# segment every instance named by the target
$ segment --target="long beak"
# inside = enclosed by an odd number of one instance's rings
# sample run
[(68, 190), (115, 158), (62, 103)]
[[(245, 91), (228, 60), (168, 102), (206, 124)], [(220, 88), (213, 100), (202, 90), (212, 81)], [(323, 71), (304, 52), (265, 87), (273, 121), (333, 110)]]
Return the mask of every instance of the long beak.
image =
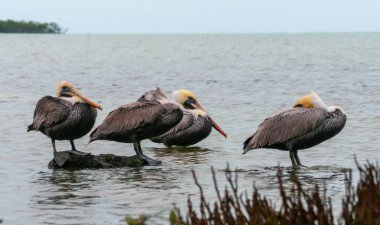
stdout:
[[(215, 129), (222, 135), (226, 138), (227, 138), (227, 135), (219, 125), (209, 116), (208, 116), (211, 121), (212, 125), (214, 128)], [(198, 102), (198, 101), (194, 104), (192, 104), (194, 108), (201, 110), (205, 112), (206, 112), (203, 108)]]
[(70, 91), (75, 95), (79, 97), (84, 101), (93, 107), (102, 110), (101, 104), (100, 106), (98, 103), (97, 103), (85, 97), (78, 93), (78, 91), (74, 90)]

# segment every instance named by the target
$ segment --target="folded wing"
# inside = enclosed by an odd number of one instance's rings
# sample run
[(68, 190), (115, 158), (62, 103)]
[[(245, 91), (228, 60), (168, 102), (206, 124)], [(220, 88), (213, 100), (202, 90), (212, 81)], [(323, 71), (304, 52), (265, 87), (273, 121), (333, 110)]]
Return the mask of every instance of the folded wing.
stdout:
[(311, 109), (299, 108), (293, 108), (274, 115), (265, 119), (263, 123), (260, 124), (256, 132), (244, 142), (244, 150), (243, 154), (252, 149), (270, 147), (275, 145), (278, 147), (282, 145), (286, 142), (295, 138), (303, 136), (316, 129), (323, 123), (328, 113), (324, 109), (316, 108)]
[(135, 102), (122, 106), (115, 110), (109, 113), (109, 114), (105, 119), (100, 126), (99, 126), (92, 132), (90, 136), (91, 138), (90, 142), (99, 139), (111, 139), (114, 137), (125, 137), (129, 135), (137, 132), (144, 129), (144, 128), (153, 124), (159, 120), (161, 115), (165, 115), (165, 109), (160, 103), (152, 102), (148, 102)]
[(40, 130), (43, 128), (51, 127), (55, 125), (59, 124), (65, 121), (68, 117), (71, 109), (73, 105), (69, 102), (64, 100), (57, 97), (45, 96), (39, 100), (36, 106), (34, 113), (33, 123), (28, 126), (28, 131), (33, 130)]

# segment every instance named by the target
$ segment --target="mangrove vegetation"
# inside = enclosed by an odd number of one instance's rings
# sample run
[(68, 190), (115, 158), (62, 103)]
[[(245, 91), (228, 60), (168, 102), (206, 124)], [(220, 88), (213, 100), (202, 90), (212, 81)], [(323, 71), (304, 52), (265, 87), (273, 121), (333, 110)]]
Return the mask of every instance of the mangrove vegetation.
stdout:
[(67, 32), (61, 28), (57, 23), (51, 22), (47, 23), (43, 23), (31, 21), (24, 21), (4, 20), (0, 20), (0, 33), (33, 33), (54, 34), (59, 34)]

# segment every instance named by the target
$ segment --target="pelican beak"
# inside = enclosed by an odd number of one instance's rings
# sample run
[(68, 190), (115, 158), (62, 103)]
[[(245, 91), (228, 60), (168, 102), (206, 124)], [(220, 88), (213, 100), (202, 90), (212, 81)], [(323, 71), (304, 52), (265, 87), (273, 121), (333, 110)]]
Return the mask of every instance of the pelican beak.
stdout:
[(77, 90), (73, 89), (71, 91), (72, 95), (73, 93), (76, 97), (77, 96), (87, 103), (91, 106), (98, 109), (102, 110), (102, 109), (101, 105), (87, 98), (80, 94)]
[[(212, 116), (208, 116), (211, 121), (212, 125), (214, 128), (215, 129), (222, 135), (226, 138), (227, 138), (227, 135), (223, 130), (211, 117)], [(206, 112), (203, 108), (199, 103), (197, 100), (195, 103), (191, 103), (191, 105), (195, 108), (203, 111)]]
[(214, 128), (215, 129), (226, 138), (227, 138), (227, 135), (217, 123), (209, 116), (209, 117), (211, 121), (212, 125)]

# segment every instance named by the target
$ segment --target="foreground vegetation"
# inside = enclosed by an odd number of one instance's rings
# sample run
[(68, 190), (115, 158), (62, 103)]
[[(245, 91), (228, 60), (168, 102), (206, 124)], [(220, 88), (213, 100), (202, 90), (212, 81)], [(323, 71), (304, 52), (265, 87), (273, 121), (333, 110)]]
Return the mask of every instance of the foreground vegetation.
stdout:
[[(280, 205), (276, 206), (268, 199), (260, 194), (256, 188), (251, 196), (239, 191), (237, 174), (227, 169), (225, 173), (228, 183), (228, 185), (222, 193), (218, 188), (215, 172), (212, 168), (213, 179), (218, 200), (215, 202), (208, 202), (204, 194), (202, 187), (198, 182), (196, 175), (193, 170), (194, 181), (200, 192), (200, 203), (199, 207), (194, 206), (190, 197), (188, 199), (188, 205), (185, 217), (177, 208), (170, 213), (170, 224), (175, 225), (292, 225), (380, 225), (380, 168), (376, 165), (369, 163), (363, 165), (356, 164), (361, 178), (355, 187), (352, 182), (352, 170), (345, 173), (346, 193), (342, 200), (342, 207), (341, 212), (334, 212), (331, 203), (331, 198), (326, 196), (326, 191), (321, 191), (320, 187), (317, 185), (311, 190), (304, 187), (299, 179), (296, 178), (289, 191), (286, 191), (283, 182), (281, 171), (278, 172), (277, 177), (279, 184), (279, 191), (281, 199)], [(131, 225), (141, 225), (146, 223), (147, 217), (143, 215), (137, 219), (127, 218), (126, 222)], [(334, 216), (338, 215), (336, 219)]]
[(42, 23), (31, 21), (24, 21), (4, 20), (0, 20), (0, 33), (42, 33), (57, 34), (64, 33), (64, 32), (60, 26), (56, 23), (51, 22), (49, 23)]
[[(331, 225), (335, 224), (356, 225), (373, 225), (380, 224), (380, 171), (379, 167), (367, 162), (364, 166), (357, 165), (360, 175), (360, 182), (354, 187), (352, 181), (352, 172), (350, 171), (345, 174), (346, 186), (346, 194), (342, 201), (342, 212), (338, 214), (334, 214), (331, 204), (331, 199), (327, 197), (325, 191), (320, 192), (320, 188), (317, 184), (313, 190), (306, 189), (298, 179), (295, 180), (290, 191), (286, 191), (284, 187), (281, 172), (279, 171), (277, 176), (279, 184), (279, 189), (281, 200), (281, 205), (277, 207), (268, 199), (262, 196), (256, 188), (251, 196), (243, 195), (238, 189), (238, 182), (237, 175), (228, 170), (225, 173), (229, 186), (221, 193), (217, 185), (217, 181), (214, 170), (212, 170), (216, 193), (218, 197), (217, 201), (212, 203), (208, 202), (204, 196), (202, 187), (197, 180), (196, 174), (193, 172), (194, 180), (200, 191), (200, 203), (199, 208), (194, 206), (190, 198), (188, 200), (187, 215), (183, 216), (180, 211), (176, 208), (176, 219), (171, 218), (171, 224), (202, 225), (222, 225), (226, 224), (231, 225), (241, 225), (245, 224), (256, 225)], [(333, 215), (340, 215), (336, 220)]]

